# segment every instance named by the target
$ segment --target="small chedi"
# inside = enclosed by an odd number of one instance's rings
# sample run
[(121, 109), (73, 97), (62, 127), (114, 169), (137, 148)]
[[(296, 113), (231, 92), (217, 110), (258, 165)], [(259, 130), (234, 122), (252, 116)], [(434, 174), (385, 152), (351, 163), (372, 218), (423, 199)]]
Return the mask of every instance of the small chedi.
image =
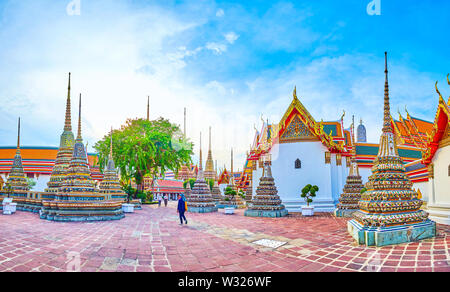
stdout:
[[(349, 175), (347, 176), (346, 183), (336, 208), (333, 214), (337, 217), (350, 217), (354, 212), (358, 210), (359, 206), (359, 200), (361, 196), (361, 192), (364, 187), (362, 183), (362, 179), (359, 174), (359, 170), (356, 161), (356, 155), (355, 146), (353, 146)], [(354, 145), (354, 139), (352, 134), (353, 145)], [(353, 129), (354, 122), (351, 128)]]
[(222, 194), (219, 186), (217, 180), (214, 180), (214, 184), (212, 189), (211, 192), (213, 200), (213, 201), (217, 203), (223, 200), (224, 198)]
[[(20, 119), (19, 117), (18, 126), (18, 131), (17, 148), (16, 153), (14, 157), (13, 164), (7, 179), (6, 185), (2, 193), (8, 193), (13, 199), (16, 204), (17, 202), (17, 209), (22, 210), (26, 209), (27, 199), (27, 193), (29, 189), (28, 183), (25, 175), (22, 162), (22, 158), (20, 150)], [(1, 206), (1, 200), (0, 203)]]
[(359, 203), (359, 210), (352, 214), (354, 219), (348, 222), (348, 231), (359, 244), (364, 244), (368, 246), (382, 246), (410, 242), (436, 236), (436, 223), (428, 219), (428, 214), (420, 209), (423, 202), (419, 199), (416, 191), (412, 190), (412, 184), (405, 172), (405, 167), (401, 158), (398, 154), (397, 147), (390, 119), (389, 90), (388, 83), (387, 56), (386, 53), (385, 70), (385, 78), (384, 117), (382, 133), (380, 138), (379, 151), (374, 163), (369, 181), (366, 185), (367, 191), (362, 194)]
[(216, 207), (210, 192), (209, 186), (204, 178), (204, 174), (202, 169), (200, 169), (198, 175), (197, 179), (187, 201), (188, 211), (196, 213), (203, 213), (216, 212), (218, 208)]
[(113, 220), (120, 219), (124, 217), (122, 209), (122, 202), (105, 200), (110, 195), (106, 193), (99, 193), (95, 187), (95, 183), (91, 177), (89, 167), (87, 161), (87, 156), (81, 135), (81, 94), (80, 99), (78, 129), (78, 134), (75, 142), (71, 160), (67, 169), (65, 178), (62, 182), (59, 192), (55, 193), (55, 200), (42, 200), (43, 207), (40, 213), (40, 218), (55, 221), (90, 221)]
[(13, 190), (16, 195), (19, 193), (26, 193), (29, 189), (28, 183), (25, 175), (22, 162), (22, 158), (20, 150), (20, 119), (19, 117), (18, 126), (18, 131), (17, 148), (12, 167), (10, 172), (8, 176), (7, 182), (6, 184)]
[(112, 131), (111, 129), (110, 151), (107, 166), (104, 172), (104, 176), (99, 186), (99, 192), (105, 195), (107, 200), (123, 202), (127, 199), (127, 195), (122, 189), (119, 180), (118, 172), (117, 172), (113, 158), (112, 151), (113, 144), (112, 141)]
[(271, 169), (269, 162), (264, 162), (264, 165), (262, 177), (260, 178), (260, 182), (256, 190), (256, 194), (252, 197), (252, 203), (243, 215), (253, 217), (282, 217), (287, 215), (288, 213), (287, 209), (286, 209), (277, 193), (278, 193), (274, 180), (272, 176)]

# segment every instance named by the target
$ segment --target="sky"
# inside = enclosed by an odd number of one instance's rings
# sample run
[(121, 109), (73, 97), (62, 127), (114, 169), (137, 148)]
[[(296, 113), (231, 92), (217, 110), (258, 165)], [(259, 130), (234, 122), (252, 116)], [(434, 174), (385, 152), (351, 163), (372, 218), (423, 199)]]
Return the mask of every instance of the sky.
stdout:
[(242, 169), (246, 152), (252, 143), (256, 128), (261, 129), (262, 119), (277, 124), (291, 103), (294, 85), (300, 100), (317, 121), (338, 120), (345, 109), (344, 126), (350, 127), (352, 114), (357, 122), (362, 119), (367, 129), (368, 141), (377, 144), (382, 125), (384, 82), (384, 52), (388, 50), (391, 114), (397, 119), (399, 110), (405, 116), (405, 106), (413, 117), (434, 121), (438, 99), (434, 86), (436, 80), (443, 97), (449, 97), (450, 90), (445, 77), (450, 72), (449, 1), (432, 1), (380, 0), (379, 15), (367, 13), (370, 0), (274, 1), (155, 1), (121, 0), (0, 0), (0, 146), (16, 145), (17, 119), (21, 117), (21, 142), (23, 146), (58, 146), (64, 123), (68, 72), (72, 72), (72, 125), (76, 129), (78, 94), (82, 94), (82, 135), (89, 149), (112, 128), (118, 128), (129, 118), (146, 117), (147, 96), (150, 96), (150, 119), (163, 117), (183, 127), (183, 108), (187, 108), (187, 135), (195, 144), (193, 161), (198, 162), (199, 135), (202, 131), (203, 162), (206, 158), (208, 143), (208, 128), (212, 126), (212, 141), (213, 159), (218, 161), (219, 168), (230, 165), (230, 148), (234, 149), (235, 169)]

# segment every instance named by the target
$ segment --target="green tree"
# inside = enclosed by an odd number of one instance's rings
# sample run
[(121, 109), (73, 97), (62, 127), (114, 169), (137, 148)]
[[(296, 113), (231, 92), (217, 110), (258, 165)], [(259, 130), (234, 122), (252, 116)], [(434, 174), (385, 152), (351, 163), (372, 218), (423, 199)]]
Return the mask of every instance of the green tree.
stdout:
[(170, 123), (168, 119), (158, 118), (160, 119), (150, 121), (143, 119), (128, 119), (125, 124), (119, 129), (105, 135), (103, 139), (97, 142), (94, 147), (98, 153), (98, 165), (102, 171), (107, 162), (110, 150), (110, 140), (112, 134), (113, 152), (113, 158), (117, 167), (119, 168), (122, 180), (126, 185), (130, 185), (133, 179), (137, 186), (134, 196), (135, 198), (138, 192), (142, 192), (144, 177), (149, 176), (151, 180), (151, 187), (153, 187), (155, 180), (159, 177), (163, 177), (168, 170), (172, 170), (177, 174), (182, 165), (190, 163), (191, 159), (193, 144), (185, 139), (178, 125)]
[(190, 189), (192, 190), (194, 186), (196, 179), (192, 178), (189, 179), (184, 181), (183, 184), (183, 188), (186, 189), (188, 184), (189, 184)]
[(319, 189), (316, 185), (312, 186), (311, 184), (307, 184), (302, 190), (302, 192), (301, 197), (304, 198), (307, 203), (307, 205), (308, 207), (310, 203), (313, 202), (312, 198), (316, 196), (316, 192), (320, 191), (319, 190)]
[(32, 190), (36, 185), (37, 184), (36, 181), (28, 177), (25, 179), (27, 179), (27, 183), (30, 190)]
[(214, 184), (214, 179), (206, 179), (206, 181), (209, 187), (210, 191), (212, 191)]

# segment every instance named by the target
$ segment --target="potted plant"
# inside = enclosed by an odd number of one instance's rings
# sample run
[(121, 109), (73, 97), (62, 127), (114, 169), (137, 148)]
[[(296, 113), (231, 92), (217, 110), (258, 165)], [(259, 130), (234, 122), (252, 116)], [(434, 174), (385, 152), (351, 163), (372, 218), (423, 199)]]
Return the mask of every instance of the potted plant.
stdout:
[(226, 202), (230, 202), (230, 205), (227, 205), (224, 209), (225, 214), (234, 214), (234, 211), (235, 207), (231, 205), (234, 200), (235, 195), (237, 195), (237, 192), (230, 187), (226, 187), (225, 192), (225, 196), (226, 194), (225, 200)]
[(127, 201), (126, 203), (122, 203), (122, 209), (124, 213), (133, 213), (134, 211), (134, 204), (130, 203), (130, 199), (132, 198), (132, 194), (134, 193), (134, 190), (129, 184), (124, 190), (127, 195)]
[(319, 189), (316, 185), (312, 186), (311, 184), (307, 184), (302, 190), (302, 192), (301, 197), (305, 199), (307, 206), (302, 206), (302, 215), (305, 216), (313, 216), (314, 214), (314, 206), (309, 206), (309, 204), (313, 202), (312, 198), (316, 196), (316, 193)]

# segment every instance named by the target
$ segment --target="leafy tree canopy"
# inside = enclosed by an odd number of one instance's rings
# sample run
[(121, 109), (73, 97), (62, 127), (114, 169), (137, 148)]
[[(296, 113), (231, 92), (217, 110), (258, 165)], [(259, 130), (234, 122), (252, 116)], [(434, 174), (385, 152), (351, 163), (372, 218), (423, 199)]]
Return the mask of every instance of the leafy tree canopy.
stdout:
[(160, 117), (159, 119), (150, 121), (143, 119), (128, 119), (125, 124), (119, 129), (105, 135), (102, 140), (98, 141), (94, 147), (98, 153), (98, 165), (102, 171), (107, 163), (110, 150), (110, 139), (112, 134), (113, 146), (113, 157), (116, 167), (119, 168), (122, 179), (128, 182), (134, 179), (137, 185), (141, 185), (145, 176), (151, 177), (152, 182), (159, 177), (163, 177), (168, 170), (172, 170), (177, 174), (182, 165), (190, 163), (192, 154), (193, 144), (186, 139), (182, 133), (178, 125), (170, 123), (170, 121)]

